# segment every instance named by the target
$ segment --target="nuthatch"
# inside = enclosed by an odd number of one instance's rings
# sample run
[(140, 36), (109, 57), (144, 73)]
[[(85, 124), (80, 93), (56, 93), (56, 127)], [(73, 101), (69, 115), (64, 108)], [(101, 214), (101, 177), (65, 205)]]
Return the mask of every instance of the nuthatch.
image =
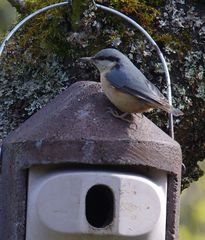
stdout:
[(111, 48), (107, 48), (100, 51), (95, 55), (91, 57), (85, 57), (80, 59), (84, 60), (88, 60), (96, 66), (100, 72), (100, 78), (103, 90), (108, 98), (123, 114), (121, 115), (112, 112), (113, 116), (120, 118), (124, 118), (129, 113), (141, 113), (146, 112), (152, 109), (157, 108), (161, 109), (176, 116), (183, 115), (182, 111), (171, 106), (166, 98), (162, 94), (143, 74), (126, 56), (119, 51)]

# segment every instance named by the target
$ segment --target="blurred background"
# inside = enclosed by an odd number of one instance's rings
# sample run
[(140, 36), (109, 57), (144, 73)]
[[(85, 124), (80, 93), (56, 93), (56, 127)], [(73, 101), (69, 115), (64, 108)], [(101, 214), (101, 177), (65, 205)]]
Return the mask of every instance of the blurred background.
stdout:
[[(180, 240), (204, 240), (205, 238), (205, 175), (198, 180), (198, 181), (191, 184), (189, 188), (184, 190), (181, 195), (181, 206), (180, 227)], [(200, 166), (205, 172), (205, 162), (201, 162)]]
[(16, 20), (17, 14), (16, 9), (12, 7), (11, 6), (9, 2), (5, 0), (0, 0), (0, 39), (2, 39), (2, 38), (6, 32)]

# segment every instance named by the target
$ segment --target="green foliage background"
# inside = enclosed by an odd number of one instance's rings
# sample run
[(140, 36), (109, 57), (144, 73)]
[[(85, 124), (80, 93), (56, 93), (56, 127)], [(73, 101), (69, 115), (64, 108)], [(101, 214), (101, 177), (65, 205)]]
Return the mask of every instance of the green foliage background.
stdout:
[(15, 8), (12, 8), (10, 4), (5, 0), (0, 0), (0, 41), (2, 40), (4, 36), (7, 31), (11, 26), (11, 25), (15, 23), (17, 17), (17, 13)]
[[(181, 205), (180, 236), (180, 240), (204, 240), (205, 238), (205, 176), (204, 176), (200, 178), (198, 182), (191, 184), (191, 186), (187, 189), (183, 191), (181, 198)], [(203, 170), (205, 171), (205, 163), (203, 162), (204, 163), (200, 164)]]

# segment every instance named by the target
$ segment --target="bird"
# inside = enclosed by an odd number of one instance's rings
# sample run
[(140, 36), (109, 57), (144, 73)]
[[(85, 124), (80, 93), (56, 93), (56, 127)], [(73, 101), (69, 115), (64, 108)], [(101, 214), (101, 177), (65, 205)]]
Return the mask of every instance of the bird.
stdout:
[(116, 108), (122, 112), (121, 114), (116, 111), (109, 109), (113, 116), (126, 120), (126, 115), (133, 113), (140, 113), (149, 112), (150, 110), (158, 108), (176, 116), (184, 115), (182, 111), (170, 105), (168, 101), (155, 85), (151, 83), (139, 69), (132, 63), (128, 57), (118, 50), (113, 48), (105, 48), (96, 53), (94, 56), (89, 57), (85, 57), (79, 58), (83, 61), (88, 61), (96, 66), (100, 73), (100, 79), (102, 87), (104, 92), (107, 97)]

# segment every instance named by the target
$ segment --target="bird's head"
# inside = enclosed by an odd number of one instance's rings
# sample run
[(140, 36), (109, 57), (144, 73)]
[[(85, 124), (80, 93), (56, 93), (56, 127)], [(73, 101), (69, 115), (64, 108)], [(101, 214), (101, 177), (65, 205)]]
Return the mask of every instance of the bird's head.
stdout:
[(101, 73), (104, 72), (110, 71), (113, 67), (118, 67), (123, 64), (123, 63), (127, 57), (117, 50), (112, 48), (108, 48), (100, 51), (95, 55), (94, 56), (81, 58), (81, 60), (88, 61), (89, 61), (95, 65), (99, 70)]

